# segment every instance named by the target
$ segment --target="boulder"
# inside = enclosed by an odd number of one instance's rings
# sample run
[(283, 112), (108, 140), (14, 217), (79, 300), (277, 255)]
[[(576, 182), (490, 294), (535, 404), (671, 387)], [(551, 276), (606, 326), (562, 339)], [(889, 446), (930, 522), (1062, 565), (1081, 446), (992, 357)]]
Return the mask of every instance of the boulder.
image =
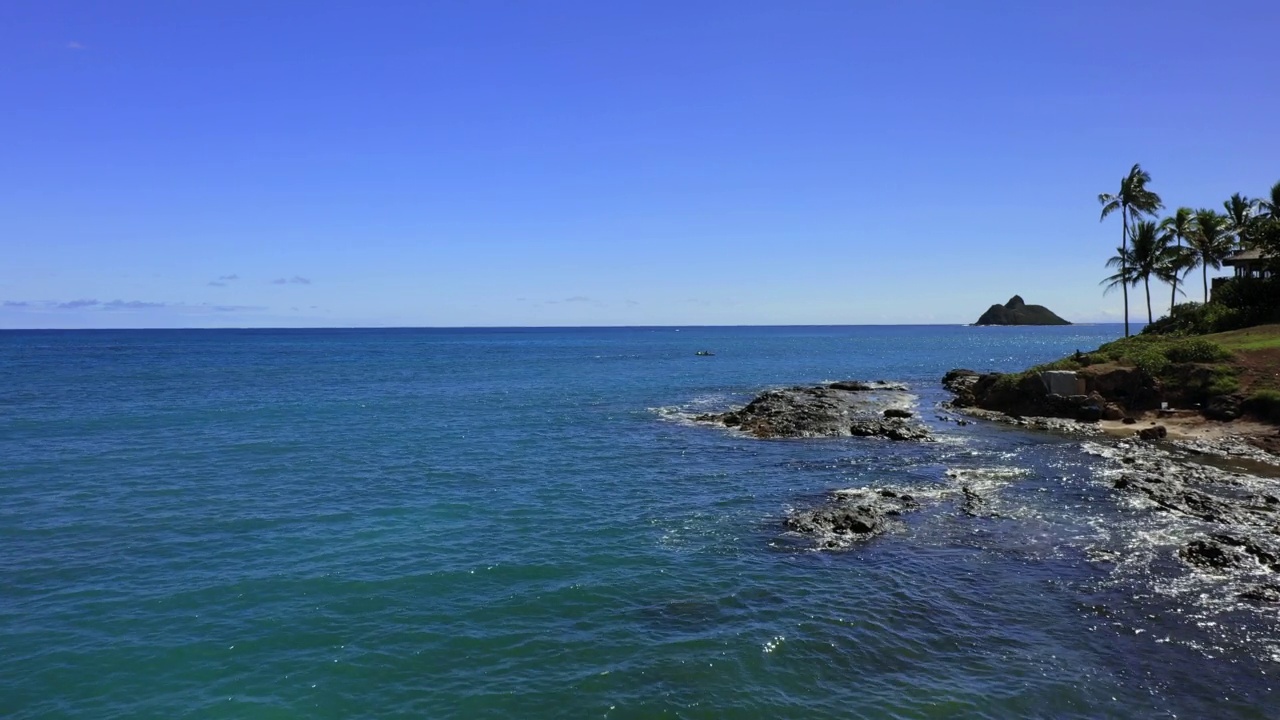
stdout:
[(1164, 439), (1167, 435), (1167, 430), (1165, 426), (1161, 425), (1156, 425), (1151, 427), (1138, 430), (1137, 434), (1140, 439), (1147, 440), (1155, 440)]
[(1203, 414), (1208, 419), (1227, 422), (1235, 420), (1241, 416), (1241, 400), (1238, 396), (1230, 395), (1219, 395), (1210, 398), (1204, 405)]

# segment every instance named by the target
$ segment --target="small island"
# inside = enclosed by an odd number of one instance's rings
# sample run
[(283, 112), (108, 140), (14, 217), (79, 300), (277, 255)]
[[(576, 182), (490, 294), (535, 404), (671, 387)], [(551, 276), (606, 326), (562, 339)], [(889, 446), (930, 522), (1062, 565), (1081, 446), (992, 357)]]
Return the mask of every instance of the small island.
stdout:
[(1015, 295), (1004, 305), (994, 304), (981, 316), (975, 324), (980, 326), (991, 325), (1070, 325), (1071, 323), (1063, 319), (1042, 305), (1027, 305), (1019, 295)]

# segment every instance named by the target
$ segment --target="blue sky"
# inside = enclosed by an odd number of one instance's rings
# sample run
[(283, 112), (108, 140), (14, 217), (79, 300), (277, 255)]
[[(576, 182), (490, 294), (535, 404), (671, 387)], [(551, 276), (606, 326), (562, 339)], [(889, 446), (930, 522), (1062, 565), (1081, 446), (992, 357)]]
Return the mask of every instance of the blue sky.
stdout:
[(6, 139), (0, 170), (0, 327), (83, 327), (961, 323), (1017, 293), (1077, 321), (1118, 321), (1120, 294), (1101, 295), (1102, 264), (1120, 242), (1118, 218), (1099, 224), (1096, 194), (1115, 190), (1131, 163), (1142, 162), (1168, 205), (1217, 206), (1233, 192), (1259, 196), (1280, 178), (1280, 146), (1275, 141), (1278, 4), (1154, 2), (557, 2), (76, 2), (17, 0), (0, 5), (0, 131)]

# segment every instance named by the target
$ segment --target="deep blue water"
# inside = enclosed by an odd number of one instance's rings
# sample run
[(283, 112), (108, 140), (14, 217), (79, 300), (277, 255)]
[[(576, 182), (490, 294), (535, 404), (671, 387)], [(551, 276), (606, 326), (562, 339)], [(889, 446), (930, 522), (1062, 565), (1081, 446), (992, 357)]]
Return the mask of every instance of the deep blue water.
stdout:
[[(1264, 617), (1206, 613), (1160, 587), (1157, 574), (1121, 578), (1098, 556), (1144, 528), (1144, 517), (1116, 504), (1097, 458), (1081, 441), (979, 423), (962, 426), (936, 419), (940, 374), (952, 367), (1018, 369), (1116, 338), (1121, 327), (982, 328), (940, 326), (481, 330), (71, 331), (0, 332), (0, 716), (12, 718), (689, 717), (1275, 717), (1275, 630)], [(910, 382), (940, 443), (906, 444), (867, 439), (760, 441), (687, 422), (690, 413), (726, 408), (767, 387), (848, 378)], [(892, 533), (845, 551), (817, 551), (782, 532), (787, 509), (818, 503), (832, 489), (867, 485), (907, 488), (929, 501)], [(988, 494), (1002, 517), (969, 518), (957, 511), (955, 473)]]

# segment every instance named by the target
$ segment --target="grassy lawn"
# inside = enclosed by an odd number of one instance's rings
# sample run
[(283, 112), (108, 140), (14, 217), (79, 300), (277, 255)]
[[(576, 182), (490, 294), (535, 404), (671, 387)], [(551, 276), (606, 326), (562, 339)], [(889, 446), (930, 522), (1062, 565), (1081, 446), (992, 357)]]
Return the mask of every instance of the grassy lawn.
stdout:
[(1280, 348), (1280, 324), (1271, 324), (1203, 336), (1204, 338), (1212, 341), (1230, 350), (1240, 350), (1244, 351)]

